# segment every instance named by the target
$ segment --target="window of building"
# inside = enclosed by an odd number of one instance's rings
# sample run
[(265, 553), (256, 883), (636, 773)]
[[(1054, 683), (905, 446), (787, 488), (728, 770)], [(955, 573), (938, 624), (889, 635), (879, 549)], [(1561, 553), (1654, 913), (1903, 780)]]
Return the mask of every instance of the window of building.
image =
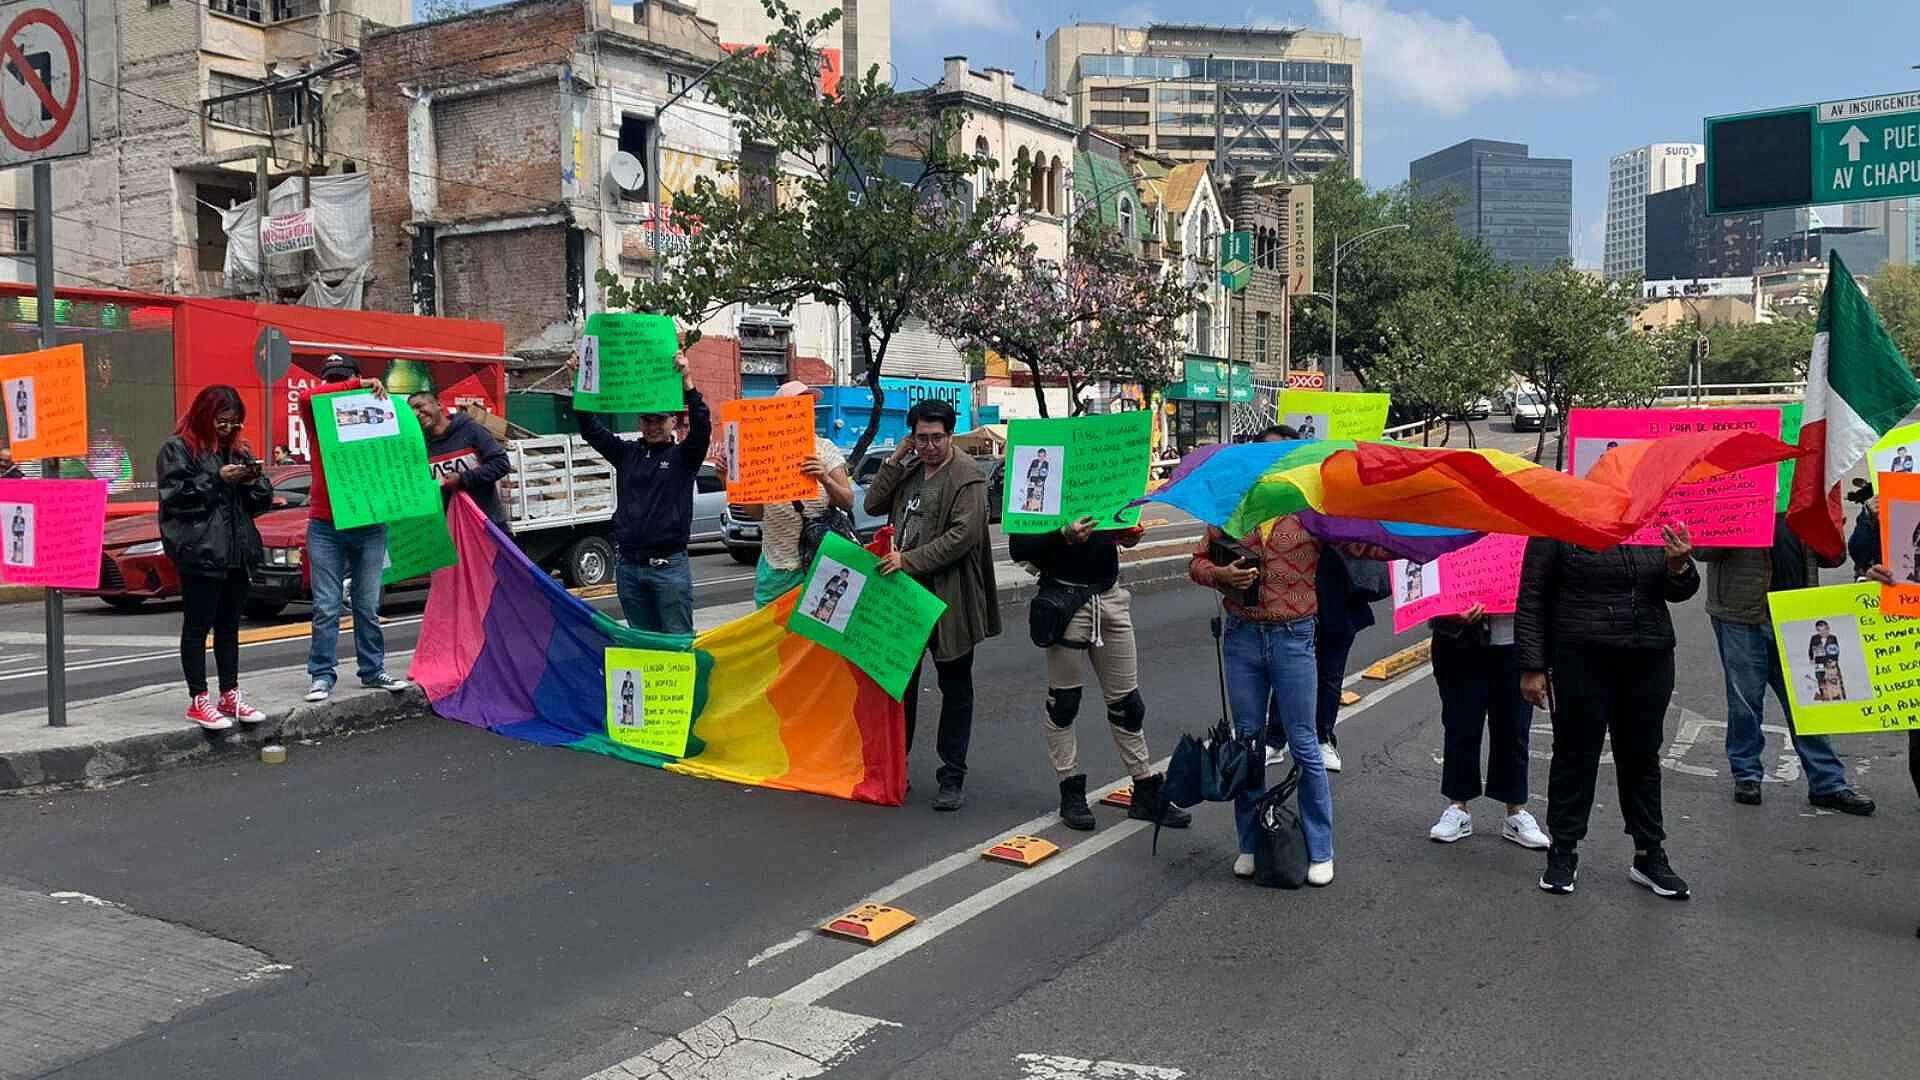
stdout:
[(1210, 339), (1210, 326), (1211, 314), (1210, 305), (1201, 301), (1196, 307), (1193, 315), (1194, 335), (1194, 350), (1197, 355), (1211, 356)]
[(1092, 89), (1091, 100), (1095, 102), (1138, 102), (1143, 103), (1149, 101), (1149, 92), (1148, 88), (1124, 87), (1105, 87)]
[(28, 255), (33, 254), (33, 212), (29, 210), (12, 210), (7, 212), (10, 228), (8, 237), (12, 243), (7, 254)]
[(1134, 206), (1130, 199), (1122, 197), (1117, 202), (1116, 218), (1119, 230), (1123, 238), (1130, 239), (1136, 235)]
[(210, 121), (256, 131), (267, 131), (267, 101), (264, 95), (248, 92), (257, 90), (264, 85), (261, 81), (214, 71), (208, 73), (207, 99), (212, 100), (236, 94), (249, 94), (224, 101), (214, 101), (207, 106), (207, 116)]
[(775, 175), (776, 155), (773, 148), (763, 144), (743, 143), (740, 158), (740, 179), (741, 203), (744, 208), (766, 211), (772, 211), (777, 205), (777, 191)]
[(273, 20), (277, 22), (317, 15), (321, 12), (319, 0), (273, 0), (272, 4)]
[(1254, 361), (1259, 364), (1266, 364), (1269, 358), (1268, 352), (1270, 313), (1265, 311), (1256, 312), (1254, 332)]
[(256, 23), (264, 22), (262, 0), (209, 0), (208, 7), (209, 11), (234, 17)]
[(1150, 115), (1148, 111), (1092, 110), (1091, 121), (1094, 125), (1105, 127), (1142, 126), (1148, 124)]
[[(648, 150), (652, 124), (649, 118), (623, 113), (617, 143), (617, 150), (631, 154), (644, 165), (650, 162)], [(639, 201), (651, 201), (652, 194), (657, 188), (650, 167), (644, 182), (646, 192)]]

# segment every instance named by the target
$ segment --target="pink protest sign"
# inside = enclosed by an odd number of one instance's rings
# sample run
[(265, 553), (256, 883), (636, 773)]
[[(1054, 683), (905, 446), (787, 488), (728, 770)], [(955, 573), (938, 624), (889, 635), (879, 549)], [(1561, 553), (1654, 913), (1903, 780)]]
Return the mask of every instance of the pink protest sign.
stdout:
[(106, 481), (78, 479), (66, 480), (0, 479), (0, 582), (16, 585), (95, 590), (99, 586), (107, 488)]
[[(1686, 523), (1696, 547), (1771, 547), (1779, 469), (1768, 465), (1678, 487), (1668, 497), (1654, 521), (1625, 541), (1632, 545), (1661, 546), (1660, 524), (1669, 519)], [(1583, 478), (1608, 449), (1669, 435), (1748, 430), (1778, 438), (1782, 427), (1779, 408), (1693, 408), (1689, 409), (1573, 409), (1567, 420), (1570, 471)]]
[(1479, 603), (1490, 615), (1515, 612), (1526, 537), (1492, 533), (1477, 542), (1422, 565), (1399, 559), (1389, 564), (1395, 632), (1400, 634), (1436, 616), (1461, 614)]

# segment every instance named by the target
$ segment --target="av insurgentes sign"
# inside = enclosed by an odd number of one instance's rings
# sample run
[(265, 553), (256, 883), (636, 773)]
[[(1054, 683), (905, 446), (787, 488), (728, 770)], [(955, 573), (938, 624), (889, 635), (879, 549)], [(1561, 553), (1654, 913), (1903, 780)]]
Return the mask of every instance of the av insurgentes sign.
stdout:
[(1920, 195), (1920, 91), (1910, 91), (1706, 119), (1708, 212), (1722, 214), (1811, 205), (1903, 198)]

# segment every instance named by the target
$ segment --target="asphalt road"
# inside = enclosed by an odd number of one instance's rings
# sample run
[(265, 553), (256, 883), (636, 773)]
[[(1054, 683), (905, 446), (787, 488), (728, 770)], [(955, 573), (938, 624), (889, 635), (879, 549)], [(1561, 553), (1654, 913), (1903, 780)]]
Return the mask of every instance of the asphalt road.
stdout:
[[(1436, 691), (1422, 672), (1377, 685), (1342, 718), (1346, 771), (1335, 780), (1338, 879), (1330, 889), (1274, 893), (1231, 878), (1231, 822), (1222, 807), (1203, 807), (1193, 831), (1162, 834), (1157, 857), (1139, 826), (1102, 807), (1098, 833), (1070, 834), (1052, 824), (1053, 791), (1038, 725), (1042, 698), (1039, 656), (1014, 632), (982, 648), (969, 804), (957, 815), (930, 812), (931, 755), (916, 755), (911, 803), (899, 810), (705, 782), (430, 720), (293, 749), (290, 764), (205, 766), (104, 790), (0, 801), (0, 893), (93, 895), (131, 914), (249, 947), (275, 963), (208, 1003), (206, 986), (81, 939), (68, 946), (104, 968), (136, 968), (143, 995), (176, 994), (186, 1011), (112, 1046), (97, 1034), (116, 1004), (79, 993), (38, 1021), (41, 1030), (104, 1043), (61, 1067), (20, 1074), (59, 1077), (581, 1078), (654, 1076), (859, 1078), (1617, 1076), (1626, 1075), (1911, 1077), (1920, 1045), (1911, 1023), (1919, 818), (1899, 738), (1848, 737), (1841, 748), (1882, 810), (1866, 821), (1809, 810), (1794, 761), (1773, 738), (1765, 807), (1734, 806), (1718, 741), (1722, 694), (1710, 632), (1697, 602), (1686, 608), (1665, 778), (1671, 854), (1696, 891), (1690, 904), (1658, 900), (1626, 882), (1629, 847), (1605, 776), (1577, 895), (1551, 898), (1534, 887), (1542, 857), (1500, 841), (1496, 807), (1478, 807), (1479, 836), (1448, 847), (1424, 837), (1440, 809)], [(1151, 741), (1157, 755), (1219, 711), (1205, 593), (1179, 586), (1137, 600)], [(810, 933), (824, 917), (870, 898), (895, 902), (922, 920), (893, 942), (872, 949)], [(1015, 828), (1038, 829), (1066, 851), (1026, 871), (979, 860), (984, 843)], [(1118, 761), (1097, 718), (1082, 716), (1082, 757), (1097, 783), (1118, 776)], [(1353, 669), (1409, 642), (1376, 628), (1355, 649)], [(643, 1055), (682, 1032), (682, 1066), (658, 1073)], [(1551, 748), (1542, 716), (1534, 756)]]

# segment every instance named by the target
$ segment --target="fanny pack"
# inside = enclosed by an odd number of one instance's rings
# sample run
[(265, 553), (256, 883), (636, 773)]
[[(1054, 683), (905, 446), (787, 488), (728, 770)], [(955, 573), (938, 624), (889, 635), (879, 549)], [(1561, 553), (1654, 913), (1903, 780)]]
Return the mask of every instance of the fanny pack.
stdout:
[(1043, 577), (1029, 606), (1029, 625), (1031, 638), (1036, 646), (1046, 648), (1062, 643), (1074, 618), (1099, 592), (1094, 588)]

